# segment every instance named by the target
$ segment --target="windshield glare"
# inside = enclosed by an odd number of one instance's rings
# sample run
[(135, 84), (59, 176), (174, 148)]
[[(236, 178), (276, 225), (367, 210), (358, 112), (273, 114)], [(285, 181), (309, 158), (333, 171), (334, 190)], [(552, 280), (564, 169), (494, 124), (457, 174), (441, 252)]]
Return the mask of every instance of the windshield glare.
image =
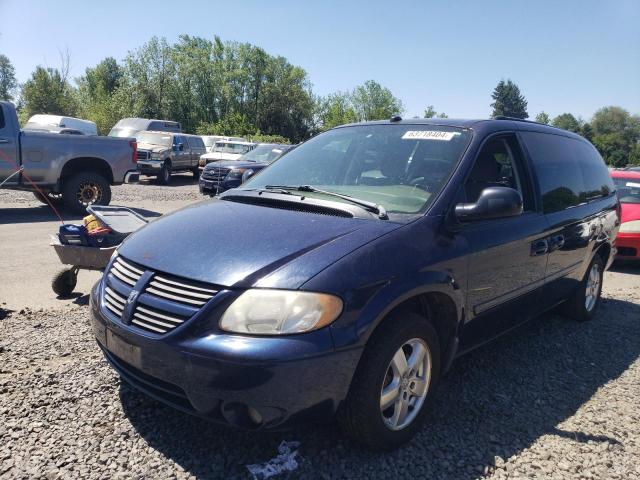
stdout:
[(231, 143), (221, 142), (216, 142), (214, 147), (213, 152), (227, 153), (236, 154), (243, 154), (251, 150), (251, 145)]
[(137, 135), (137, 143), (145, 143), (149, 144), (169, 147), (172, 144), (171, 135), (159, 133), (142, 132)]
[(139, 130), (132, 128), (127, 127), (125, 128), (119, 128), (113, 127), (115, 128), (112, 128), (108, 135), (108, 136), (117, 137), (135, 137)]
[[(416, 213), (424, 210), (440, 190), (469, 143), (471, 136), (470, 132), (459, 128), (427, 125), (367, 125), (338, 128), (322, 134), (304, 143), (243, 184), (241, 188), (245, 190), (263, 188), (268, 185), (285, 185), (290, 186), (311, 185), (319, 189), (345, 194), (382, 205), (390, 213)], [(326, 195), (305, 192), (305, 196), (329, 199)], [(333, 196), (331, 200), (340, 201)]]
[(271, 163), (276, 159), (283, 154), (284, 150), (280, 147), (272, 145), (265, 145), (263, 146), (259, 146), (245, 154), (241, 158), (241, 160), (247, 161), (267, 163)]
[(619, 200), (622, 203), (627, 203), (640, 204), (640, 178), (613, 178)]

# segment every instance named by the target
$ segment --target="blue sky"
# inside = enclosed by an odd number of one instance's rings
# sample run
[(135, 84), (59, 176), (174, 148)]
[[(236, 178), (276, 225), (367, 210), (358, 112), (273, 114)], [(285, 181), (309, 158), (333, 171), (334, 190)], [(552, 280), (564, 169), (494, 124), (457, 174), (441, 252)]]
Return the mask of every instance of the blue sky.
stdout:
[(615, 104), (640, 114), (640, 0), (520, 0), (358, 1), (205, 1), (142, 1), (0, 0), (0, 52), (8, 56), (15, 65), (19, 81), (25, 81), (38, 64), (56, 67), (60, 65), (60, 51), (70, 51), (72, 72), (73, 78), (108, 55), (120, 59), (154, 35), (165, 36), (172, 42), (180, 33), (253, 43), (306, 69), (317, 95), (350, 88), (372, 78), (391, 89), (405, 103), (405, 116), (419, 115), (430, 104), (454, 117), (487, 117), (490, 113), (490, 93), (501, 77), (514, 80), (527, 98), (531, 117), (543, 110), (553, 116), (568, 111), (588, 119), (599, 107)]

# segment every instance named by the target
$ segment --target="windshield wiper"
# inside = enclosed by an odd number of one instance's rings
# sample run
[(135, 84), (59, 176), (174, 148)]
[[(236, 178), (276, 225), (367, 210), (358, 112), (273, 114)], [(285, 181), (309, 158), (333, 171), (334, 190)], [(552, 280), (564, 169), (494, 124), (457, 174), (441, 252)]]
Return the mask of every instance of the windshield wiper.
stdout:
[(319, 189), (310, 185), (291, 186), (285, 185), (266, 185), (264, 188), (268, 190), (285, 191), (296, 191), (303, 192), (318, 193), (343, 199), (357, 205), (361, 206), (366, 210), (377, 214), (380, 219), (389, 219), (385, 209), (382, 205), (371, 202), (347, 195)]

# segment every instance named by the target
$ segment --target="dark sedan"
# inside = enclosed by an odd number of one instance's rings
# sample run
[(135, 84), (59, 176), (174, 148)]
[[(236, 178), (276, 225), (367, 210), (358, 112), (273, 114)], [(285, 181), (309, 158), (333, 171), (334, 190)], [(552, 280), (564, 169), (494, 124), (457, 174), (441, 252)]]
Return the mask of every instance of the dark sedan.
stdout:
[(285, 153), (293, 148), (293, 145), (281, 144), (259, 144), (257, 147), (244, 155), (237, 160), (213, 162), (207, 164), (202, 173), (199, 183), (200, 192), (205, 195), (214, 196), (227, 190), (238, 187), (245, 179), (261, 170), (279, 158)]

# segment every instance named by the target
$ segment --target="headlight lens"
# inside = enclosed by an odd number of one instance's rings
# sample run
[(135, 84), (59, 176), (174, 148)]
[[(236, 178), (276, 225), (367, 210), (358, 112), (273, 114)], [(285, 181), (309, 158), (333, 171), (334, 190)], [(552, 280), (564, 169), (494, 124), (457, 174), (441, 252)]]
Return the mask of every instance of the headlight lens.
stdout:
[(337, 297), (326, 294), (296, 291), (257, 289), (253, 289), (245, 292), (233, 302), (224, 314), (220, 322), (220, 328), (230, 332), (268, 335), (280, 335), (300, 333), (318, 329), (332, 323), (341, 313), (343, 306), (342, 300)]
[(625, 222), (621, 224), (619, 231), (619, 232), (624, 233), (640, 233), (640, 220), (635, 220), (633, 221)]
[(228, 178), (241, 178), (243, 174), (247, 169), (245, 168), (233, 168), (228, 174)]

